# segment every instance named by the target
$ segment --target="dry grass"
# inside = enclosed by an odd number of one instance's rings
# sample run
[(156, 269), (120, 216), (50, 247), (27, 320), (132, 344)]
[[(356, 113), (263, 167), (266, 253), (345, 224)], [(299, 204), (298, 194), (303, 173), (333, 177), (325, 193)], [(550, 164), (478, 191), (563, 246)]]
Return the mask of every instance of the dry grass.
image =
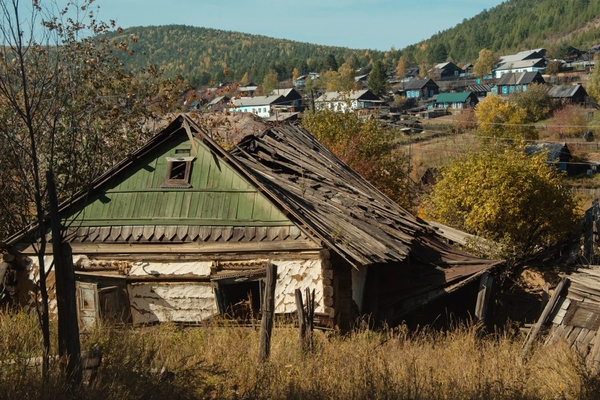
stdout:
[[(522, 335), (484, 335), (474, 326), (460, 326), (445, 332), (422, 331), (414, 334), (404, 328), (375, 332), (365, 329), (346, 336), (316, 332), (314, 352), (302, 353), (299, 349), (297, 331), (292, 326), (280, 324), (273, 332), (271, 358), (266, 364), (257, 365), (258, 331), (251, 328), (212, 326), (197, 328), (181, 328), (169, 325), (131, 329), (100, 328), (82, 339), (84, 348), (100, 343), (104, 349), (104, 358), (94, 385), (84, 387), (72, 396), (83, 399), (271, 399), (596, 399), (600, 393), (597, 378), (590, 374), (585, 365), (568, 347), (560, 343), (551, 347), (536, 347), (528, 360), (521, 360)], [(65, 390), (55, 372), (45, 385), (35, 370), (18, 363), (0, 367), (0, 399), (65, 399)], [(38, 329), (28, 316), (1, 314), (0, 318), (1, 352), (3, 359), (24, 359), (39, 352)], [(165, 368), (174, 373), (160, 375), (153, 372)]]

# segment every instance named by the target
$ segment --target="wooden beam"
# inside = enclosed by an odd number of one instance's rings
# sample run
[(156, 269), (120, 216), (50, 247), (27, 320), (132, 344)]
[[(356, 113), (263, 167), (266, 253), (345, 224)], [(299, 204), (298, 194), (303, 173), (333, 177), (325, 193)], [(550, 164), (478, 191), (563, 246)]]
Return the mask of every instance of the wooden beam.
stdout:
[[(203, 254), (231, 252), (233, 253), (258, 252), (287, 251), (317, 250), (321, 248), (310, 240), (296, 240), (292, 241), (254, 242), (232, 242), (172, 243), (142, 243), (138, 244), (116, 243), (71, 243), (74, 254), (108, 255), (131, 254), (145, 255), (152, 254)], [(34, 255), (33, 249), (30, 247), (22, 253), (26, 255)], [(48, 256), (53, 252), (47, 252)]]
[(553, 310), (558, 301), (560, 294), (569, 280), (565, 276), (557, 286), (555, 290), (548, 303), (544, 309), (538, 320), (532, 328), (528, 335), (526, 340), (522, 348), (522, 354), (523, 358), (525, 358), (531, 346), (546, 320)]
[(482, 274), (480, 282), (475, 311), (475, 316), (481, 323), (485, 323), (485, 319), (487, 311), (487, 307), (489, 302), (493, 282), (493, 278), (487, 271)]

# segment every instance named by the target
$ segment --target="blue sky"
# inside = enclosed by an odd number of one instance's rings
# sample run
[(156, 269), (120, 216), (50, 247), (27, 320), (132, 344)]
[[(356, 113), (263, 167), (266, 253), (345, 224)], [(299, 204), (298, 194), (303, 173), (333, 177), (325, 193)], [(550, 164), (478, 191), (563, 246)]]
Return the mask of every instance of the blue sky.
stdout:
[(503, 0), (344, 0), (306, 0), (297, 2), (264, 0), (97, 0), (96, 4), (100, 6), (99, 19), (106, 21), (113, 19), (123, 28), (135, 26), (181, 24), (249, 33), (318, 44), (364, 49), (389, 50), (393, 45), (397, 50), (425, 39), (438, 32), (449, 28), (483, 11), (497, 6)]

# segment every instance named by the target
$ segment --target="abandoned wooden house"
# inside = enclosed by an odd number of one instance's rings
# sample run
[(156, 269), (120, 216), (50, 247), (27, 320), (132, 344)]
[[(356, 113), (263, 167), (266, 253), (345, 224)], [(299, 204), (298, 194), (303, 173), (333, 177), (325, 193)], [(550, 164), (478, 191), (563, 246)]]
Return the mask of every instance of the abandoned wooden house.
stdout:
[[(91, 324), (100, 317), (142, 323), (169, 321), (196, 323), (220, 314), (229, 313), (248, 318), (256, 314), (260, 304), (266, 262), (277, 264), (276, 314), (296, 312), (294, 289), (315, 289), (317, 310), (329, 324), (348, 329), (357, 316), (366, 314), (376, 321), (400, 322), (410, 313), (443, 296), (474, 283), (475, 294), (463, 308), (475, 309), (478, 278), (499, 262), (480, 259), (453, 248), (428, 224), (412, 215), (385, 196), (340, 160), (309, 133), (297, 126), (281, 125), (245, 138), (228, 153), (187, 116), (181, 115), (151, 140), (62, 206), (60, 212), (67, 230), (66, 239), (72, 247), (82, 323)], [(35, 255), (24, 234), (17, 234), (7, 242), (35, 263)]]

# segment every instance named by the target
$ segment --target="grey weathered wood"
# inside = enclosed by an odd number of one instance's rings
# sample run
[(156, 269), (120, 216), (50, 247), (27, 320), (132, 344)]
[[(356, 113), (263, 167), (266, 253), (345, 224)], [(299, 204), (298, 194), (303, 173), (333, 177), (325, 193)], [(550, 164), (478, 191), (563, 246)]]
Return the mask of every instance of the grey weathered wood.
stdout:
[(272, 330), (274, 313), (274, 298), (277, 276), (277, 266), (271, 263), (267, 265), (266, 281), (266, 285), (262, 307), (262, 315), (260, 335), (259, 353), (258, 358), (260, 362), (266, 361), (268, 359), (270, 352), (270, 342)]
[(592, 205), (593, 212), (594, 228), (594, 232), (596, 232), (595, 242), (600, 242), (600, 208), (598, 199), (597, 198), (593, 200)]
[(557, 286), (553, 294), (538, 320), (529, 333), (525, 342), (522, 348), (522, 356), (525, 357), (541, 328), (552, 311), (558, 300), (563, 289), (568, 282), (567, 278), (563, 278)]
[(588, 265), (592, 264), (593, 250), (593, 209), (591, 208), (585, 211), (585, 217), (584, 242), (584, 252), (583, 256)]
[(484, 272), (481, 277), (477, 299), (475, 311), (475, 316), (481, 323), (485, 323), (485, 319), (488, 305), (491, 293), (491, 289), (493, 282), (493, 278), (488, 272)]
[(304, 350), (306, 346), (306, 330), (307, 332), (306, 317), (302, 297), (302, 293), (300, 289), (295, 289), (295, 298), (297, 310), (299, 329), (299, 339), (301, 347)]
[(591, 368), (592, 372), (596, 374), (600, 372), (600, 329), (596, 334), (594, 338), (594, 344), (588, 356), (587, 362), (589, 367)]

